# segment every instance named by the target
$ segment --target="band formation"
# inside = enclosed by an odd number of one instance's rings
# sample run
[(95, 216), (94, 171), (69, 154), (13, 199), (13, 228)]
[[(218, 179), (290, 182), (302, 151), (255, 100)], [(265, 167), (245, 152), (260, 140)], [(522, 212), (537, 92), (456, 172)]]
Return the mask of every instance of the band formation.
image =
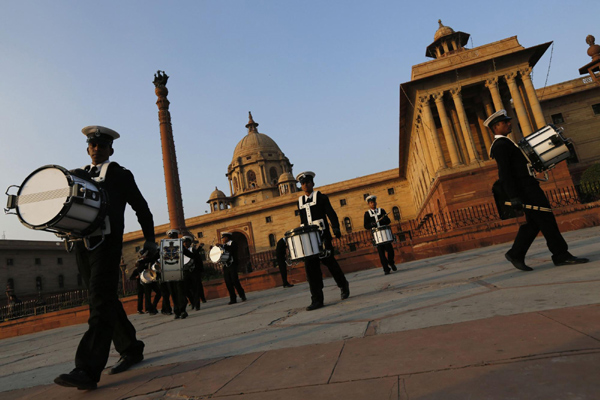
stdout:
[[(69, 249), (75, 251), (79, 271), (89, 292), (89, 311), (88, 329), (82, 337), (75, 354), (75, 369), (54, 379), (56, 384), (83, 390), (95, 389), (107, 362), (112, 342), (121, 357), (109, 370), (109, 374), (121, 373), (144, 359), (144, 343), (136, 338), (136, 329), (129, 320), (118, 297), (119, 269), (123, 244), (125, 206), (129, 204), (136, 213), (145, 241), (135, 268), (129, 279), (137, 281), (138, 312), (156, 316), (161, 299), (161, 313), (181, 320), (187, 318), (187, 305), (198, 311), (206, 300), (202, 284), (203, 270), (202, 245), (189, 234), (172, 229), (158, 245), (155, 239), (153, 216), (130, 171), (109, 159), (114, 153), (113, 142), (121, 136), (116, 131), (102, 126), (89, 126), (81, 129), (87, 140), (87, 152), (91, 160), (89, 165), (71, 170), (55, 165), (43, 166), (29, 175), (15, 194), (8, 194), (7, 209), (15, 213), (22, 224), (31, 229), (48, 231), (65, 240)], [(523, 271), (533, 270), (525, 263), (526, 253), (539, 232), (544, 235), (555, 265), (583, 264), (589, 260), (572, 255), (559, 230), (548, 200), (540, 187), (538, 174), (545, 174), (557, 164), (570, 156), (572, 145), (559, 128), (549, 125), (516, 143), (508, 137), (512, 130), (512, 122), (504, 109), (491, 115), (483, 124), (496, 135), (489, 154), (497, 163), (499, 180), (492, 186), (500, 217), (504, 219), (524, 214), (527, 223), (521, 225), (512, 246), (504, 256), (514, 267)], [(327, 195), (314, 190), (315, 172), (305, 171), (295, 177), (303, 193), (298, 199), (299, 226), (286, 232), (276, 245), (276, 256), (284, 287), (293, 287), (287, 278), (287, 267), (292, 263), (303, 262), (311, 298), (307, 312), (324, 307), (322, 264), (328, 269), (340, 291), (342, 301), (350, 297), (350, 285), (335, 257), (333, 238), (341, 238), (340, 223)], [(364, 228), (370, 230), (385, 276), (397, 270), (394, 258), (394, 243), (396, 239), (388, 213), (378, 206), (376, 195), (365, 198)], [(219, 265), (230, 297), (229, 305), (248, 300), (238, 277), (237, 247), (234, 232), (221, 232), (221, 242), (207, 249), (210, 260)]]

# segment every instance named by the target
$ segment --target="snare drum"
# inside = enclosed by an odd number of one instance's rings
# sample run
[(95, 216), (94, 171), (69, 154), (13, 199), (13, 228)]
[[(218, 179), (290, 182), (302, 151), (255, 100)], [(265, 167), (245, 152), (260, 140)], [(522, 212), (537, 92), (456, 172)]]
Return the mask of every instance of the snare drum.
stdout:
[(394, 238), (391, 227), (388, 225), (383, 226), (372, 228), (373, 238), (375, 245), (380, 245), (393, 242)]
[(183, 239), (162, 239), (160, 247), (161, 280), (164, 282), (173, 281), (182, 281), (183, 279), (184, 259), (182, 250), (183, 246)]
[(531, 164), (534, 170), (538, 172), (543, 172), (552, 169), (558, 163), (570, 157), (573, 152), (573, 144), (562, 136), (562, 128), (558, 128), (553, 125), (549, 125), (523, 138), (519, 142), (519, 146)]
[(102, 226), (106, 215), (107, 197), (102, 189), (93, 181), (74, 175), (64, 168), (56, 165), (46, 165), (36, 170), (28, 176), (20, 187), (16, 195), (9, 195), (8, 209), (14, 208), (21, 223), (31, 229), (48, 231), (63, 235), (81, 237), (87, 237)]
[(321, 252), (321, 240), (319, 228), (315, 225), (307, 225), (309, 226), (299, 227), (285, 233), (285, 239), (289, 250), (290, 258), (293, 261), (305, 259), (312, 256), (318, 256)]
[(212, 262), (217, 263), (227, 264), (229, 261), (231, 257), (229, 252), (225, 251), (222, 247), (218, 246), (213, 246), (215, 247), (212, 247), (209, 253), (209, 258), (210, 258)]

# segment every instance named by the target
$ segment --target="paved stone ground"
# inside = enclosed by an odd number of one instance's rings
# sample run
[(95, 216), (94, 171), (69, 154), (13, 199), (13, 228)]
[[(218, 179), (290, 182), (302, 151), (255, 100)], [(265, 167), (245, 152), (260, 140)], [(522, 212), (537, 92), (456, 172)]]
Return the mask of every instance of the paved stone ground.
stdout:
[[(0, 341), (0, 398), (5, 399), (156, 399), (160, 398), (281, 399), (600, 399), (600, 231), (600, 227), (565, 233), (572, 254), (591, 258), (588, 264), (566, 267), (554, 267), (542, 237), (535, 240), (526, 263), (536, 270), (527, 273), (515, 269), (503, 259), (510, 244), (500, 245), (398, 265), (399, 271), (385, 277), (380, 268), (348, 274), (352, 297), (342, 302), (332, 279), (325, 280), (325, 308), (310, 312), (303, 310), (310, 303), (307, 283), (249, 293), (247, 302), (229, 306), (226, 299), (211, 300), (183, 321), (160, 315), (135, 315), (129, 316), (146, 345), (145, 360), (130, 371), (117, 375), (103, 375), (98, 390), (87, 392), (53, 385), (53, 378), (72, 369), (75, 349), (87, 325), (78, 325), (7, 339)], [(119, 356), (113, 351), (107, 365), (115, 364)]]

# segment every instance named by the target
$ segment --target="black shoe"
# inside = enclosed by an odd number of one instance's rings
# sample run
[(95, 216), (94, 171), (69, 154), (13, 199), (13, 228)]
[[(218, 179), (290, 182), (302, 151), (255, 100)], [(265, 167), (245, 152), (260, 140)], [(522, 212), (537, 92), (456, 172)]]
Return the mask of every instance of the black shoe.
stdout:
[(140, 310), (138, 310), (138, 314), (145, 314), (145, 312)]
[(511, 262), (514, 267), (520, 270), (525, 271), (532, 271), (533, 269), (526, 265), (523, 261), (515, 259), (508, 254), (510, 253), (505, 253), (505, 258), (510, 262)]
[(312, 303), (307, 307), (306, 308), (307, 311), (310, 311), (318, 309), (323, 307), (325, 305), (321, 302), (317, 303)]
[(384, 273), (384, 275), (389, 275), (390, 273), (390, 271), (389, 270), (385, 270)]
[(200, 304), (199, 304), (195, 306), (195, 310), (199, 311), (201, 308), (200, 309)]
[(176, 319), (180, 319), (181, 318), (180, 315), (176, 314), (174, 318), (176, 321)]
[(166, 315), (172, 315), (172, 312), (168, 311), (161, 311), (161, 314)]
[(570, 256), (559, 261), (553, 259), (554, 264), (557, 266), (572, 265), (585, 263), (589, 262), (589, 259), (585, 258), (580, 258), (570, 255)]
[(344, 300), (348, 298), (350, 294), (349, 285), (347, 282), (345, 287), (341, 289), (341, 300)]
[(195, 306), (191, 306), (191, 310), (195, 310)]
[(180, 318), (183, 319), (184, 319), (188, 317), (188, 313), (184, 311), (181, 315)]
[(230, 305), (238, 303), (237, 302), (237, 300), (229, 300), (231, 301), (227, 304)]
[(393, 264), (391, 265), (390, 266), (392, 270), (393, 271), (397, 271), (397, 267)]
[(123, 372), (127, 370), (134, 365), (140, 362), (144, 359), (143, 354), (137, 355), (128, 355), (122, 356), (116, 364), (110, 369), (108, 373), (109, 375), (116, 374)]
[(285, 288), (292, 287), (295, 285), (288, 283), (284, 283), (283, 286)]
[(153, 310), (148, 313), (151, 315), (156, 315), (159, 313), (155, 310)]
[(90, 378), (88, 374), (84, 371), (80, 369), (76, 368), (68, 374), (62, 374), (53, 380), (55, 384), (65, 387), (76, 387), (80, 390), (92, 390), (97, 389), (97, 382)]
[(202, 303), (206, 303), (207, 302), (204, 298), (202, 301)]
[(240, 299), (242, 300), (240, 301), (245, 302), (247, 300), (246, 297), (244, 297)]

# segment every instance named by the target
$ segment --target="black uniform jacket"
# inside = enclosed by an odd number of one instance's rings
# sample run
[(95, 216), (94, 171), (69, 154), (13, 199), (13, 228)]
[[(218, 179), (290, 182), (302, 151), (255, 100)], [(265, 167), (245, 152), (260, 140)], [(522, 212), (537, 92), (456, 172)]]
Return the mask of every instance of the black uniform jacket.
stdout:
[(375, 209), (380, 211), (379, 215), (376, 217), (371, 217), (369, 210), (366, 211), (364, 215), (364, 228), (369, 230), (377, 226), (376, 223), (377, 219), (384, 215), (386, 215), (379, 222), (379, 226), (388, 225), (392, 222), (390, 220), (389, 218), (386, 214), (385, 210), (381, 208), (379, 208)]
[(525, 193), (535, 187), (539, 187), (539, 183), (535, 178), (530, 175), (527, 165), (528, 161), (519, 148), (509, 138), (497, 138), (493, 144), (490, 153), (492, 157), (497, 161), (499, 180), (505, 192), (510, 199), (517, 198), (523, 199)]
[(203, 263), (202, 258), (200, 252), (200, 247), (193, 247), (191, 251), (187, 248), (184, 246), (182, 250), (183, 254), (188, 257), (194, 261), (194, 268), (193, 272), (198, 273), (203, 271)]
[(238, 266), (237, 253), (237, 244), (232, 240), (231, 240), (226, 243), (222, 245), (223, 249), (229, 253), (231, 258), (233, 261), (228, 265), (233, 266)]
[[(316, 196), (316, 204), (309, 206), (313, 222), (320, 219), (324, 221), (323, 231), (330, 234), (328, 218), (329, 220), (334, 231), (340, 229), (338, 217), (330, 203), (329, 198), (325, 195), (315, 190), (311, 196)], [(307, 196), (303, 195), (299, 198), (299, 202), (297, 205), (300, 215), (301, 223), (305, 225), (309, 224), (306, 211), (304, 208), (300, 208), (300, 202), (305, 205)]]

